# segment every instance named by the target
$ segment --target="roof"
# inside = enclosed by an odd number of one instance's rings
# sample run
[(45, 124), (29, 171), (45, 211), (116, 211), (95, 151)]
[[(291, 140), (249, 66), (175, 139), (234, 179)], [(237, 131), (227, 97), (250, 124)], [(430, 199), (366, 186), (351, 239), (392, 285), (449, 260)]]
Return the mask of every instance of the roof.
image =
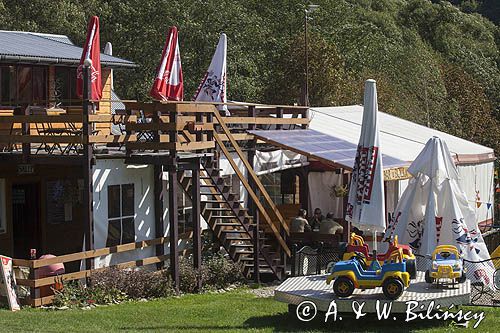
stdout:
[[(259, 139), (272, 144), (295, 152), (308, 157), (320, 160), (322, 162), (334, 166), (339, 166), (352, 170), (357, 152), (357, 143), (352, 143), (332, 135), (322, 133), (311, 129), (305, 130), (259, 130), (247, 131), (253, 134)], [(384, 169), (390, 169), (408, 166), (409, 163), (383, 153), (383, 165)]]
[[(82, 52), (82, 48), (74, 45), (68, 37), (63, 35), (58, 35), (38, 33), (14, 31), (0, 31), (0, 62), (17, 62), (22, 63), (51, 65), (56, 64), (71, 66), (76, 66), (79, 64)], [(120, 68), (133, 68), (138, 66), (130, 61), (101, 53), (101, 63), (103, 67)]]
[[(457, 137), (440, 131), (411, 122), (383, 112), (379, 112), (380, 140), (381, 149), (384, 154), (403, 161), (412, 162), (417, 156), (431, 137), (437, 136), (445, 140), (457, 164), (475, 164), (493, 161), (495, 158), (493, 149)], [(353, 106), (329, 107), (315, 107), (310, 109), (310, 124), (309, 128), (322, 133), (332, 135), (346, 141), (358, 145), (361, 127), (363, 109), (363, 105), (351, 105)]]

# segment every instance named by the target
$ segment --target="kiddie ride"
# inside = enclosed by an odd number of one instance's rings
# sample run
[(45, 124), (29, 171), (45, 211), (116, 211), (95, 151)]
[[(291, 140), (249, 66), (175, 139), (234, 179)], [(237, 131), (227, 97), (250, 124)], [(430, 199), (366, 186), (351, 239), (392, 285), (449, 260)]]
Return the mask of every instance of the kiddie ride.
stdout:
[(409, 286), (410, 280), (410, 275), (407, 269), (407, 263), (403, 256), (403, 249), (399, 248), (392, 251), (382, 266), (381, 266), (377, 260), (372, 260), (370, 266), (367, 268), (366, 256), (360, 252), (355, 252), (353, 257), (348, 260), (337, 262), (331, 269), (330, 274), (327, 278), (326, 283), (329, 284), (333, 281), (333, 290), (337, 297), (348, 297), (352, 295), (355, 288), (364, 289), (371, 289), (381, 286), (384, 294), (388, 299), (395, 300), (404, 292), (404, 288)]
[[(388, 260), (391, 254), (396, 250), (401, 249), (403, 254), (403, 258), (406, 262), (406, 270), (410, 275), (410, 279), (415, 279), (417, 270), (416, 265), (416, 258), (411, 249), (408, 245), (399, 245), (398, 240), (397, 234), (389, 245), (387, 252), (383, 254), (378, 254), (376, 255), (378, 263), (381, 265)], [(352, 233), (351, 235), (350, 242), (347, 246), (345, 251), (343, 255), (343, 260), (348, 260), (356, 256), (356, 253), (362, 253), (366, 259), (368, 265), (372, 265), (371, 264), (374, 259), (374, 256), (370, 252), (368, 245), (364, 241), (363, 237)]]
[(439, 282), (443, 279), (450, 279), (454, 285), (456, 282), (461, 283), (465, 282), (466, 278), (465, 269), (463, 266), (463, 261), (456, 247), (452, 245), (440, 245), (433, 251), (432, 258), (432, 264), (431, 269), (428, 269), (425, 274), (425, 281), (428, 283)]

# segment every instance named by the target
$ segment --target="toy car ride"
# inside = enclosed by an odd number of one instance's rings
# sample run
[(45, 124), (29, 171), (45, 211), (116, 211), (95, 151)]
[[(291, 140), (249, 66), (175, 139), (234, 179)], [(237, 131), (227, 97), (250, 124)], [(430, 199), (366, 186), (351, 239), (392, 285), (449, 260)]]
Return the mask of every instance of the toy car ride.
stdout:
[[(377, 259), (379, 262), (381, 264), (388, 259), (391, 254), (396, 250), (401, 249), (403, 254), (403, 257), (406, 261), (406, 270), (410, 275), (410, 279), (415, 279), (417, 270), (416, 267), (416, 258), (411, 249), (408, 245), (399, 245), (398, 240), (397, 234), (393, 240), (390, 244), (388, 249), (386, 253), (382, 254), (377, 254)], [(343, 255), (343, 260), (348, 260), (353, 257), (354, 257), (356, 252), (360, 252), (365, 256), (369, 265), (373, 260), (373, 256), (370, 252), (368, 245), (364, 241), (363, 237), (352, 233), (349, 244), (347, 245), (346, 250)]]
[(371, 289), (381, 286), (384, 294), (387, 298), (394, 300), (398, 298), (404, 290), (404, 288), (409, 286), (410, 280), (410, 275), (406, 270), (406, 261), (403, 257), (403, 249), (397, 249), (392, 252), (382, 266), (376, 261), (372, 261), (371, 267), (367, 267), (366, 259), (363, 253), (355, 253), (353, 258), (335, 263), (331, 270), (326, 282), (328, 285), (333, 281), (333, 292), (339, 297), (347, 297), (353, 294), (355, 288), (364, 289)]
[(425, 274), (425, 279), (427, 283), (439, 282), (442, 279), (450, 279), (453, 283), (457, 282), (460, 283), (465, 282), (466, 278), (465, 270), (463, 266), (463, 261), (456, 247), (452, 245), (439, 245), (434, 251), (432, 255), (432, 262), (431, 269), (428, 269)]

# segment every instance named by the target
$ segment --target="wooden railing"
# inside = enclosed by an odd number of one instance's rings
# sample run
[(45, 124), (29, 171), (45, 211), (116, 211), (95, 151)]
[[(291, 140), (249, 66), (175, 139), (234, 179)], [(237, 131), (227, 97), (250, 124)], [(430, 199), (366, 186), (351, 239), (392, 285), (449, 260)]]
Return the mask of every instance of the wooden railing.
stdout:
[[(276, 219), (288, 235), (289, 233), (289, 229), (281, 214), (267, 192), (263, 185), (260, 181), (249, 162), (236, 141), (233, 137), (223, 118), (220, 114), (217, 109), (214, 109), (214, 114), (216, 119), (222, 130), (222, 133), (226, 136), (239, 157), (253, 182), (257, 187), (264, 199), (271, 209)], [(274, 235), (280, 244), (281, 247), (289, 257), (291, 253), (284, 238), (274, 224), (272, 219), (267, 212), (263, 205), (261, 204), (260, 199), (248, 182), (248, 180), (241, 171), (234, 160), (218, 134), (215, 132), (214, 137), (221, 150), (252, 199), (257, 208), (267, 224), (271, 229)]]
[[(18, 150), (22, 147), (25, 154), (33, 148), (48, 147), (73, 147), (86, 144), (114, 146), (124, 145), (128, 154), (134, 151), (159, 151), (163, 150), (194, 151), (214, 148), (213, 133), (215, 129), (213, 119), (214, 106), (221, 103), (165, 102), (144, 103), (133, 101), (124, 101), (127, 110), (119, 115), (96, 114), (89, 115), (89, 121), (95, 130), (88, 136), (83, 135), (83, 115), (73, 111), (58, 109), (49, 109), (32, 115), (28, 109), (22, 115), (3, 112), (0, 118), (0, 146), (2, 150)], [(229, 106), (239, 108), (231, 111), (234, 115), (219, 118), (226, 124), (235, 125), (230, 131), (235, 141), (252, 140), (254, 136), (245, 132), (246, 129), (265, 128), (273, 126), (278, 129), (288, 126), (308, 127), (307, 108), (288, 106), (267, 106), (255, 104), (225, 103)], [(112, 124), (118, 125), (123, 133), (113, 135), (110, 131)], [(251, 108), (255, 111), (255, 116), (242, 116), (242, 112)], [(224, 133), (218, 136), (223, 141), (230, 141), (229, 137)], [(77, 149), (60, 149), (61, 152), (71, 152), (78, 153)], [(172, 140), (172, 133), (176, 133), (175, 140)]]
[[(95, 273), (110, 268), (126, 269), (161, 263), (169, 260), (170, 254), (149, 257), (132, 261), (122, 262), (117, 264), (99, 268), (90, 269), (48, 277), (37, 277), (37, 270), (45, 266), (56, 264), (62, 264), (70, 262), (92, 259), (103, 256), (114, 254), (123, 253), (140, 249), (150, 248), (154, 249), (158, 245), (168, 244), (170, 239), (163, 237), (130, 243), (104, 248), (57, 256), (53, 258), (32, 260), (18, 259), (13, 260), (14, 267), (24, 267), (29, 269), (29, 278), (17, 278), (17, 285), (30, 288), (30, 296), (22, 301), (25, 305), (38, 306), (51, 304), (55, 296), (38, 296), (38, 289), (45, 286), (51, 286), (57, 283), (62, 283), (91, 277)], [(179, 236), (179, 240), (187, 240), (192, 239), (192, 232), (188, 232)], [(191, 252), (191, 248), (179, 252), (179, 255), (185, 255)]]

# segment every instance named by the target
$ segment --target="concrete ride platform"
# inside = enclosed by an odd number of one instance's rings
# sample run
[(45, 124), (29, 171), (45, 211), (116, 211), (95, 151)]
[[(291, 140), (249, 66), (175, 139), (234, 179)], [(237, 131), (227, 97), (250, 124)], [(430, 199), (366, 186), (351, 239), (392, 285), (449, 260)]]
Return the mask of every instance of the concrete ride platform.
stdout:
[[(391, 301), (384, 296), (381, 287), (365, 290), (355, 289), (354, 294), (347, 298), (338, 298), (334, 293), (332, 288), (333, 282), (329, 285), (326, 284), (326, 278), (328, 274), (296, 277), (287, 278), (275, 291), (274, 298), (279, 301), (294, 305), (297, 305), (304, 301), (310, 301), (314, 303), (319, 311), (327, 311), (331, 302), (335, 300), (338, 312), (353, 312), (353, 302), (364, 303), (363, 311), (366, 313), (376, 313), (376, 300), (380, 300), (380, 306)], [(414, 312), (427, 311), (432, 301), (434, 301), (434, 311), (439, 304), (441, 310), (446, 310), (452, 305), (456, 306), (470, 303), (471, 288), (469, 279), (464, 283), (452, 285), (453, 284), (443, 285), (429, 284), (425, 282), (424, 272), (417, 272), (417, 278), (411, 281), (410, 285), (397, 300), (392, 301), (392, 313), (404, 313), (406, 312), (409, 301), (418, 301), (418, 307), (413, 310)]]

